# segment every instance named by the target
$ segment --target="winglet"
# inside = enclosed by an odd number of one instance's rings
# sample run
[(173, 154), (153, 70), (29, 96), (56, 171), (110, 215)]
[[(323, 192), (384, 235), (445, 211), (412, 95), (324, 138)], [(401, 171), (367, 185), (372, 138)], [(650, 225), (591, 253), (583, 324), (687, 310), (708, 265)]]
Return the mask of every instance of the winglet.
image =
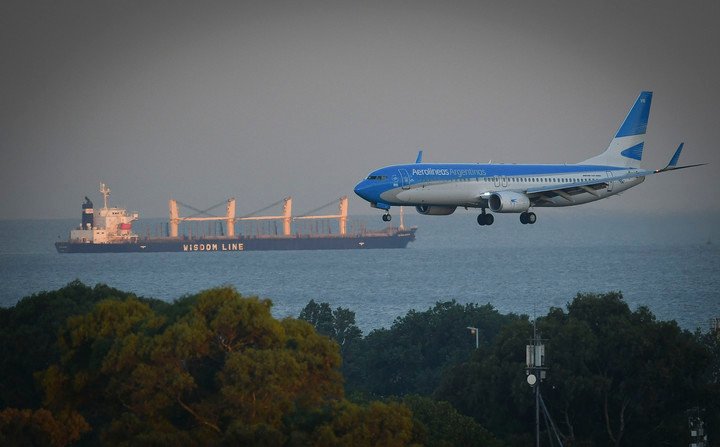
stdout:
[(661, 169), (656, 170), (655, 173), (681, 169), (693, 167), (700, 166), (707, 164), (708, 163), (697, 164), (685, 166), (678, 167), (677, 164), (681, 153), (684, 146), (684, 142), (681, 142), (670, 161), (667, 166)]
[(423, 150), (419, 150), (415, 163), (422, 163)]

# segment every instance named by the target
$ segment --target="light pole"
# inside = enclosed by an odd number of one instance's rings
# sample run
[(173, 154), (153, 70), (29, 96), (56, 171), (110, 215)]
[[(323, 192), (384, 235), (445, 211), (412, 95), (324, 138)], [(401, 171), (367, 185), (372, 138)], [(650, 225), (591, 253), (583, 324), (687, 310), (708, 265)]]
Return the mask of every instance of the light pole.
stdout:
[(469, 329), (471, 333), (475, 335), (476, 347), (476, 349), (479, 349), (479, 332), (478, 328), (474, 327), (467, 327), (467, 329)]

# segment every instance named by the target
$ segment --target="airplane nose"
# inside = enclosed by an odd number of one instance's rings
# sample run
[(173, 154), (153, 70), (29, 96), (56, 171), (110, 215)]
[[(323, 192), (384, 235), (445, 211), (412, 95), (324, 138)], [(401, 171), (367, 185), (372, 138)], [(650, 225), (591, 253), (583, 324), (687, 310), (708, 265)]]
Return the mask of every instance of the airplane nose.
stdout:
[(361, 193), (362, 187), (361, 188), (362, 182), (359, 182), (354, 188), (354, 190), (355, 194), (363, 198), (364, 198)]
[(354, 192), (360, 197), (366, 200), (370, 200), (368, 198), (368, 187), (365, 181), (362, 181), (356, 185), (354, 189)]

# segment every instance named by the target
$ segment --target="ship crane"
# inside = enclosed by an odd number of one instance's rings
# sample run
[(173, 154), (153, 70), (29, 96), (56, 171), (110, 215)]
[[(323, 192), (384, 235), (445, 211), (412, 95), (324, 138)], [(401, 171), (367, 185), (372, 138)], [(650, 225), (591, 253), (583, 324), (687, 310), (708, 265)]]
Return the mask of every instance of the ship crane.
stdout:
[[(279, 220), (283, 221), (283, 236), (290, 236), (292, 232), (292, 222), (296, 220), (321, 219), (337, 219), (339, 224), (339, 231), (342, 236), (347, 235), (348, 197), (344, 196), (339, 199), (339, 214), (314, 216), (310, 214), (326, 207), (335, 202), (335, 201), (300, 216), (292, 217), (292, 197), (287, 197), (265, 208), (240, 217), (235, 216), (236, 203), (234, 197), (228, 200), (205, 210), (200, 210), (182, 203), (170, 198), (169, 205), (170, 217), (169, 236), (177, 238), (179, 234), (179, 223), (191, 221), (226, 221), (227, 227), (227, 237), (235, 237), (235, 223), (241, 221), (266, 221)], [(227, 203), (225, 216), (193, 217), (203, 214), (223, 204)], [(269, 209), (283, 202), (283, 215), (253, 216), (255, 214)], [(197, 212), (194, 216), (187, 217), (179, 217), (178, 203)]]
[(294, 218), (294, 220), (323, 219), (338, 219), (340, 232), (341, 235), (346, 235), (347, 233), (348, 196), (344, 196), (339, 199), (339, 213), (332, 215), (309, 215), (320, 210), (334, 203), (335, 201), (329, 203), (304, 214)]

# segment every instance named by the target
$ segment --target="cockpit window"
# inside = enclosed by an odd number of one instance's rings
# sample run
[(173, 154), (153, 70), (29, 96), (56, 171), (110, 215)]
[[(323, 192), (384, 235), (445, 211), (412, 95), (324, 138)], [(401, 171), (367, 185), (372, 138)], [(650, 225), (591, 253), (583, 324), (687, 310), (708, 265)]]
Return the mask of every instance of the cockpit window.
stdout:
[(387, 177), (388, 176), (380, 175), (371, 175), (367, 177), (367, 180), (385, 180)]

